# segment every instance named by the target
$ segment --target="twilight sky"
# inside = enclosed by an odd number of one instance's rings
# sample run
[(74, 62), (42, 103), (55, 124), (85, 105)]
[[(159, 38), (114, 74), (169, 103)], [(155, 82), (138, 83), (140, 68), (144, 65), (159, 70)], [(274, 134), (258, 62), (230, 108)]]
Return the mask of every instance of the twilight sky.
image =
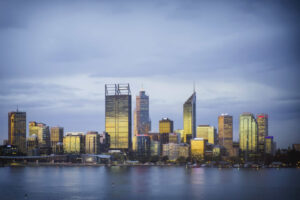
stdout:
[(95, 130), (100, 132), (104, 131), (104, 83), (130, 83), (134, 110), (136, 96), (142, 85), (150, 97), (150, 115), (154, 131), (158, 129), (158, 120), (165, 116), (174, 120), (175, 129), (182, 128), (182, 105), (193, 91), (193, 80), (196, 84), (197, 100), (197, 124), (208, 124), (217, 126), (217, 116), (222, 113), (228, 113), (234, 116), (234, 140), (238, 141), (239, 116), (242, 112), (269, 113), (269, 134), (274, 136), (278, 147), (282, 148), (295, 143), (300, 143), (299, 125), (300, 121), (300, 65), (300, 13), (299, 5), (292, 1), (214, 1), (70, 1), (8, 1), (0, 1), (0, 140), (7, 139), (7, 113), (16, 109), (17, 104), (19, 109), (27, 112), (27, 122), (32, 121), (43, 122), (50, 126), (60, 125), (64, 127), (66, 132)]

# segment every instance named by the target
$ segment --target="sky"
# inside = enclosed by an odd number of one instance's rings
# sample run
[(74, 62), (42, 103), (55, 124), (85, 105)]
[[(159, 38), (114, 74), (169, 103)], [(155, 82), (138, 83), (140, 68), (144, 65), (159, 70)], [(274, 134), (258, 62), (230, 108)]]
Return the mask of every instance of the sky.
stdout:
[(218, 116), (222, 113), (228, 113), (234, 117), (234, 141), (238, 141), (239, 129), (239, 115), (244, 112), (261, 113), (269, 113), (269, 135), (274, 136), (278, 148), (286, 148), (293, 143), (300, 143), (300, 134), (298, 126), (300, 122), (300, 64), (300, 7), (297, 1), (238, 1), (234, 0), (226, 1), (121, 1), (11, 1), (2, 0), (0, 7), (0, 140), (7, 139), (8, 112), (16, 110), (18, 105), (19, 110), (27, 112), (27, 127), (29, 121), (43, 122), (50, 126), (63, 126), (65, 131), (85, 131), (93, 130), (103, 132), (105, 119), (104, 85), (111, 83), (130, 83), (132, 98), (132, 109), (135, 109), (135, 98), (142, 87), (150, 97), (150, 114), (153, 132), (158, 130), (158, 121), (165, 116), (174, 120), (174, 129), (183, 129), (183, 104), (193, 92), (193, 82), (195, 82), (197, 97), (197, 125), (209, 124), (217, 127)]

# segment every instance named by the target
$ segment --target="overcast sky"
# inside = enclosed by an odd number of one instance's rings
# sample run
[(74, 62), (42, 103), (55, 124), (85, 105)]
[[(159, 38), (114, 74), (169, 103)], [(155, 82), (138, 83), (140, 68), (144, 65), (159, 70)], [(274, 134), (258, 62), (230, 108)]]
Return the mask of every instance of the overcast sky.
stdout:
[(263, 113), (269, 114), (269, 134), (274, 136), (278, 147), (286, 147), (294, 143), (300, 143), (299, 125), (300, 121), (300, 55), (299, 6), (293, 1), (273, 1), (205, 1), (46, 1), (0, 1), (0, 140), (7, 139), (7, 113), (16, 109), (17, 104), (19, 109), (27, 112), (27, 127), (29, 121), (43, 122), (50, 126), (60, 125), (64, 127), (66, 132), (95, 130), (100, 132), (104, 131), (104, 83), (130, 83), (133, 103), (132, 109), (135, 109), (135, 97), (142, 86), (150, 97), (150, 113), (153, 131), (158, 130), (158, 121), (163, 117), (168, 117), (174, 120), (174, 129), (183, 128), (182, 105), (193, 91), (193, 80), (196, 84), (197, 100), (197, 124), (208, 124), (217, 126), (218, 114), (228, 113), (234, 116), (234, 140), (238, 141), (239, 116), (242, 112)]

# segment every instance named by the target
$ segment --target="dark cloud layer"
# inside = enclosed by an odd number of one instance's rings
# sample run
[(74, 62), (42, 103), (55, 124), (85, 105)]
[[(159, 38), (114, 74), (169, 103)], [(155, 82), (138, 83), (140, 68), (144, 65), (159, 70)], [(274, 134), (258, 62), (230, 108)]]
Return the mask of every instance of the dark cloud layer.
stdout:
[(7, 127), (7, 112), (15, 109), (16, 105), (27, 111), (29, 120), (43, 121), (52, 125), (61, 124), (68, 130), (88, 130), (92, 129), (100, 131), (104, 130), (103, 87), (104, 82), (131, 82), (133, 97), (137, 94), (140, 84), (144, 83), (151, 100), (151, 118), (156, 129), (159, 118), (167, 116), (175, 120), (176, 129), (182, 127), (182, 104), (189, 94), (184, 86), (189, 87), (195, 80), (197, 84), (198, 114), (198, 124), (208, 123), (217, 126), (217, 115), (226, 112), (234, 115), (235, 123), (235, 140), (238, 140), (238, 117), (244, 110), (256, 113), (267, 112), (270, 116), (270, 131), (278, 140), (278, 145), (284, 147), (293, 143), (300, 143), (299, 131), (295, 129), (300, 120), (299, 84), (300, 20), (299, 3), (295, 1), (233, 1), (66, 1), (0, 1), (0, 113), (0, 139), (6, 138)]

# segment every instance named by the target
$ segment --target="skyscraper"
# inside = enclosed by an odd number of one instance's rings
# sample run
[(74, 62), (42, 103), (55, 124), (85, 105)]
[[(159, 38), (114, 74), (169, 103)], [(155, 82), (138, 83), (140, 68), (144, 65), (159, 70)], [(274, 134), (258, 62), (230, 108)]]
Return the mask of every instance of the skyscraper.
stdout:
[(183, 115), (184, 139), (184, 143), (189, 142), (187, 138), (195, 138), (196, 136), (196, 93), (194, 92), (187, 100), (184, 104), (183, 107)]
[(36, 135), (38, 139), (38, 144), (40, 151), (41, 154), (49, 154), (51, 149), (49, 148), (51, 147), (50, 142), (50, 133), (49, 126), (45, 126), (47, 125), (43, 123), (38, 123), (34, 121), (30, 121), (32, 122), (29, 122), (29, 135), (31, 136)]
[(227, 114), (221, 114), (218, 118), (218, 138), (219, 145), (223, 146), (224, 147), (226, 152), (225, 153), (226, 156), (232, 156), (233, 152), (233, 117)]
[(173, 132), (174, 124), (173, 126), (173, 121), (168, 118), (162, 118), (159, 122), (159, 133), (171, 133)]
[(110, 149), (125, 150), (129, 150), (131, 147), (131, 133), (132, 129), (131, 126), (131, 97), (130, 88), (129, 84), (106, 84), (105, 87), (105, 130), (110, 136)]
[(151, 123), (149, 115), (149, 96), (146, 95), (144, 90), (143, 90), (139, 92), (139, 96), (136, 96), (136, 108), (134, 114), (134, 136), (136, 136), (140, 134), (148, 134), (148, 133), (151, 129)]
[(9, 144), (11, 145), (15, 145), (18, 147), (19, 151), (25, 154), (27, 150), (26, 149), (26, 112), (19, 112), (18, 110), (15, 112), (9, 112), (8, 115), (8, 134)]
[(253, 156), (257, 153), (258, 147), (258, 138), (257, 123), (252, 113), (243, 113), (240, 117), (239, 137), (240, 144), (240, 148), (242, 152), (246, 157), (246, 158), (249, 156)]
[(87, 132), (87, 133), (85, 137), (85, 153), (88, 154), (99, 154), (100, 152), (100, 137), (98, 133), (99, 132), (94, 131), (91, 131)]
[[(59, 147), (62, 145), (63, 141), (64, 134), (64, 130), (63, 127), (51, 127), (50, 130), (50, 141), (52, 152), (53, 153), (61, 153), (59, 152), (57, 151), (62, 149)], [(58, 147), (60, 148), (57, 148)]]
[(265, 146), (264, 148), (265, 140), (265, 139), (268, 135), (268, 116), (269, 115), (261, 113), (263, 114), (257, 114), (256, 117), (258, 128), (258, 149), (261, 154), (264, 152)]

